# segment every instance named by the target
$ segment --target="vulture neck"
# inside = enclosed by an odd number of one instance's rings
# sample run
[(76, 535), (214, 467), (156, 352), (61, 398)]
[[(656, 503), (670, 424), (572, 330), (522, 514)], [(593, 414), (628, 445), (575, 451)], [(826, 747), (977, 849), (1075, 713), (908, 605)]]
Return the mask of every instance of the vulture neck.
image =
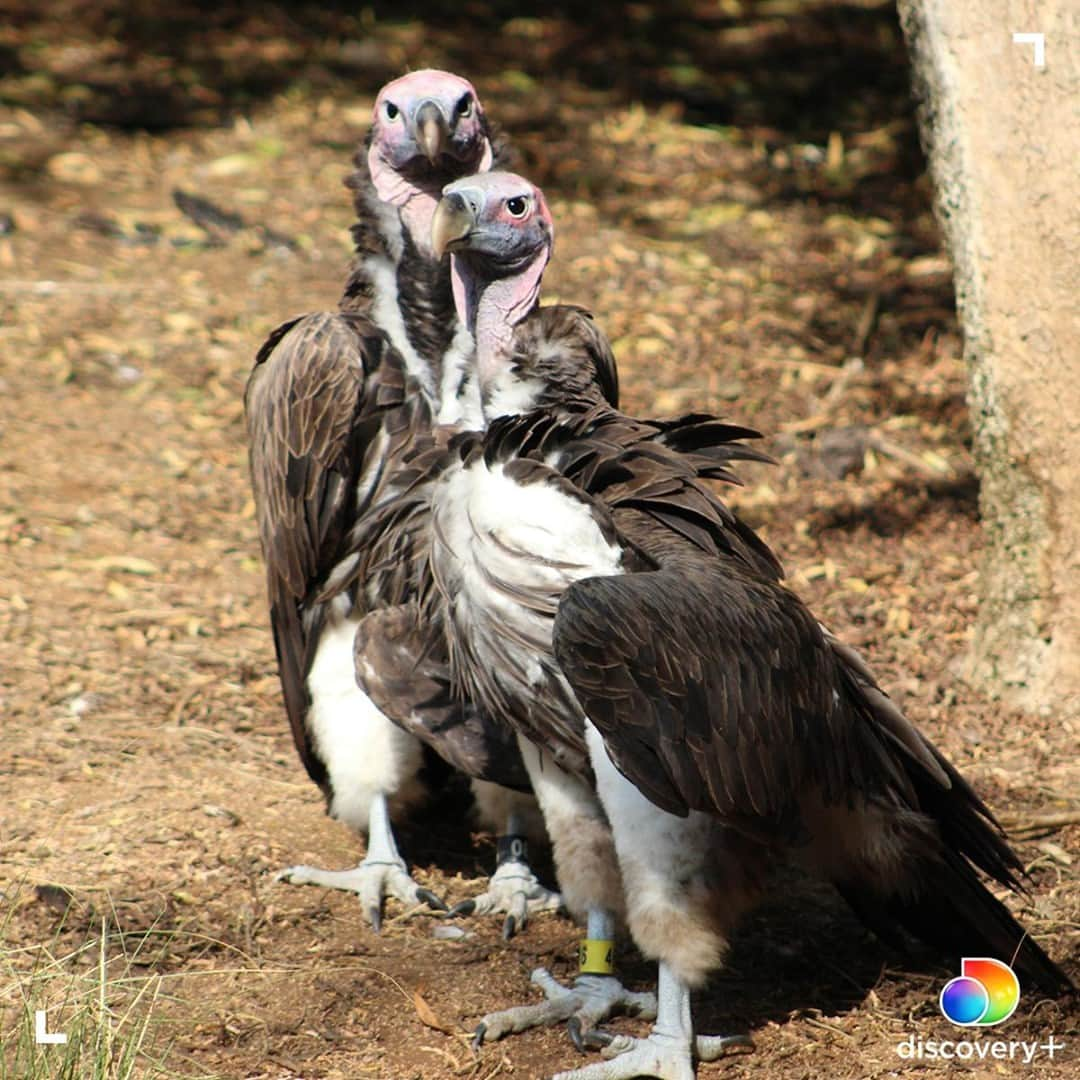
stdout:
[[(379, 153), (376, 145), (371, 145), (367, 153), (367, 164), (371, 180), (379, 199), (397, 208), (403, 226), (419, 250), (428, 258), (434, 258), (430, 240), (433, 217), (444, 186), (456, 179), (456, 175), (434, 175), (421, 179), (411, 179), (391, 167)], [(462, 165), (463, 175), (490, 170), (493, 154), (490, 141), (485, 138), (481, 160), (475, 169)]]
[(420, 250), (427, 256), (433, 255), (430, 245), (431, 226), (436, 206), (441, 195), (441, 189), (437, 182), (423, 183), (411, 180), (391, 168), (373, 145), (368, 152), (368, 165), (372, 183), (379, 198), (398, 209), (402, 224)]
[(538, 305), (541, 281), (549, 253), (543, 252), (518, 274), (494, 279), (480, 277), (468, 263), (457, 255), (452, 256), (452, 279), (455, 302), (459, 317), (471, 331), (476, 345), (476, 368), (485, 422), (501, 415), (525, 413), (534, 409), (544, 388), (539, 380), (523, 378), (513, 362), (515, 332), (518, 326)]

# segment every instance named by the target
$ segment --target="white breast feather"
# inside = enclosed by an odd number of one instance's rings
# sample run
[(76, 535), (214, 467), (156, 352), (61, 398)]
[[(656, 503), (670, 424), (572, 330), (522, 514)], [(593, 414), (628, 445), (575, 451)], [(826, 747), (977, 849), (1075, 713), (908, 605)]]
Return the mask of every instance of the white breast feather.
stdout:
[(474, 344), (472, 335), (464, 325), (459, 322), (449, 348), (443, 358), (442, 380), (437, 424), (460, 425), (465, 428), (476, 429), (483, 425), (479, 390), (476, 378), (462, 379), (474, 353)]
[[(539, 653), (550, 651), (552, 618), (519, 602), (491, 582), (504, 582), (545, 602), (552, 614), (561, 595), (572, 582), (588, 577), (620, 574), (621, 548), (605, 539), (588, 506), (543, 483), (521, 484), (507, 477), (501, 464), (490, 468), (481, 460), (451, 474), (438, 487), (435, 504), (443, 540), (435, 541), (434, 560), (460, 631), (471, 635), (478, 655), (514, 652), (519, 669), (533, 685), (544, 679)], [(535, 650), (508, 644), (505, 627), (535, 644)], [(488, 650), (486, 641), (499, 646)]]
[(409, 341), (403, 317), (400, 309), (395, 268), (385, 257), (371, 256), (365, 262), (366, 269), (373, 285), (374, 301), (372, 319), (387, 335), (404, 360), (406, 369), (421, 385), (429, 400), (435, 401), (435, 392), (430, 365), (420, 357)]
[(334, 793), (330, 814), (358, 830), (366, 830), (371, 799), (378, 792), (410, 802), (419, 795), (417, 776), (422, 759), (418, 742), (387, 719), (357, 684), (353, 658), (353, 643), (359, 619), (345, 612), (347, 600), (340, 596), (327, 613), (327, 622), (320, 638), (307, 683), (311, 703), (307, 721), (321, 757), (327, 767)]
[(452, 474), (437, 493), (439, 511), (445, 522), (449, 522), (454, 554), (467, 565), (485, 565), (499, 578), (539, 588), (564, 587), (581, 578), (620, 573), (621, 547), (606, 540), (588, 505), (542, 482), (521, 484), (507, 477), (502, 463), (489, 468), (482, 460)]

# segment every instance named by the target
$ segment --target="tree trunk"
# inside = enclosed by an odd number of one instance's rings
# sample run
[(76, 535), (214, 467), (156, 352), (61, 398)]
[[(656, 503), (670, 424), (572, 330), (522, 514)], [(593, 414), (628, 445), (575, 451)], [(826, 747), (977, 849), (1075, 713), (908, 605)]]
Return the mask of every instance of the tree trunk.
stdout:
[[(1080, 714), (1080, 168), (1080, 38), (1077, 0), (899, 0), (901, 20), (913, 63), (921, 130), (936, 190), (938, 214), (952, 252), (957, 300), (964, 335), (985, 541), (981, 578), (981, 604), (969, 674), (989, 690), (1021, 706), (1064, 715)], [(1044, 67), (1038, 67), (1035, 46), (1012, 41), (1014, 32), (1044, 34)]]

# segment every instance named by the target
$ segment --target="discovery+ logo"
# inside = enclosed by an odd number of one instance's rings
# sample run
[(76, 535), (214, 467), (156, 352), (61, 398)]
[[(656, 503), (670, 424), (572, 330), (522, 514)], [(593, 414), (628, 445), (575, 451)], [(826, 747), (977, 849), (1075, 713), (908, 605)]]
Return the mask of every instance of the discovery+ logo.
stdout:
[[(939, 1007), (945, 1018), (958, 1027), (983, 1028), (1000, 1024), (1013, 1015), (1019, 1002), (1020, 994), (1019, 980), (1009, 965), (997, 959), (982, 957), (964, 957), (961, 963), (961, 974), (948, 982), (939, 995)], [(1051, 1034), (1045, 1042), (1001, 1039), (941, 1040), (928, 1039), (912, 1034), (896, 1045), (897, 1055), (906, 1060), (998, 1060), (1032, 1064), (1040, 1053), (1052, 1062), (1056, 1053), (1064, 1049), (1065, 1043)]]

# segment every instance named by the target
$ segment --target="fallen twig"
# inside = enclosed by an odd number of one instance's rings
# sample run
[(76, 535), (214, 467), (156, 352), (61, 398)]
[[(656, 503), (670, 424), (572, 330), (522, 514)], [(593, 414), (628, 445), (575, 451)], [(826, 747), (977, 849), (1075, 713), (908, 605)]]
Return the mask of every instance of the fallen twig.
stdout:
[(228, 237), (250, 227), (256, 229), (267, 244), (283, 247), (295, 251), (298, 245), (294, 239), (261, 224), (250, 226), (239, 213), (223, 209), (204, 197), (175, 188), (173, 195), (174, 205), (188, 218), (206, 232), (213, 244), (222, 245)]
[(1056, 812), (1028, 817), (1007, 817), (1002, 819), (1002, 826), (1010, 833), (1014, 835), (1024, 835), (1046, 830), (1055, 831), (1076, 824), (1080, 824), (1080, 809)]

